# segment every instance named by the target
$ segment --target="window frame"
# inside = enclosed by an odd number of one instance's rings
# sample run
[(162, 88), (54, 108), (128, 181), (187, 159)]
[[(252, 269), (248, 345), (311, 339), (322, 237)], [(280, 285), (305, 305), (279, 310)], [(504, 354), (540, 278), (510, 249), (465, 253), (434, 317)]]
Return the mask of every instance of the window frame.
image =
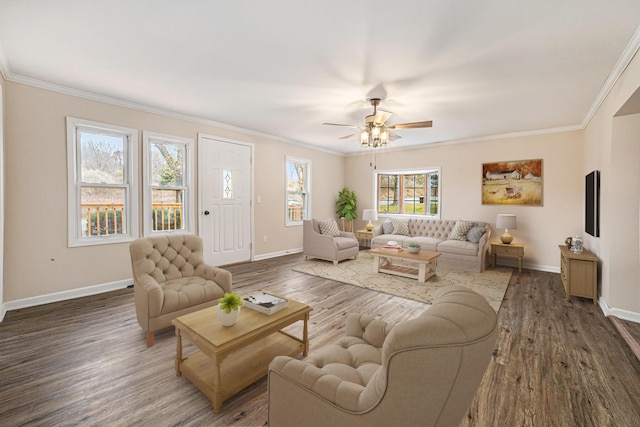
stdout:
[[(375, 170), (373, 176), (373, 193), (374, 206), (379, 217), (398, 217), (396, 216), (411, 217), (433, 219), (440, 219), (442, 210), (442, 199), (441, 195), (442, 181), (441, 167), (425, 167), (427, 168), (391, 170)], [(404, 182), (404, 177), (408, 175), (426, 174), (427, 175), (436, 173), (438, 177), (437, 198), (437, 203), (438, 209), (437, 214), (433, 215), (428, 213), (422, 214), (408, 213), (400, 212), (396, 213), (384, 212), (380, 212), (379, 199), (379, 185), (378, 183), (380, 175), (398, 175), (400, 183)], [(425, 191), (426, 193), (431, 187), (427, 181)], [(399, 192), (402, 193), (403, 184), (400, 184)]]
[[(157, 235), (176, 233), (194, 233), (195, 227), (194, 179), (195, 167), (194, 139), (186, 138), (158, 133), (149, 131), (143, 131), (143, 163), (142, 167), (143, 175), (143, 230), (144, 236)], [(183, 229), (171, 230), (153, 230), (153, 225), (151, 220), (153, 199), (152, 194), (152, 189), (155, 188), (152, 184), (152, 178), (151, 157), (152, 153), (151, 146), (152, 143), (162, 143), (174, 145), (184, 145), (185, 149), (184, 170), (183, 185), (168, 188), (173, 189), (178, 188), (184, 190), (183, 205), (183, 212), (182, 217), (184, 224)]]
[[(78, 247), (120, 243), (133, 241), (139, 236), (138, 217), (138, 192), (137, 177), (134, 172), (138, 163), (138, 130), (130, 128), (67, 116), (66, 120), (67, 134), (67, 181), (68, 203), (68, 247)], [(123, 136), (125, 141), (123, 165), (125, 179), (122, 185), (90, 183), (92, 187), (121, 188), (125, 190), (124, 200), (126, 219), (126, 233), (117, 235), (82, 236), (81, 211), (81, 191), (85, 183), (79, 182), (81, 164), (81, 151), (78, 146), (80, 142), (79, 133), (84, 131), (110, 135)]]
[[(311, 218), (311, 170), (312, 164), (311, 160), (290, 156), (286, 156), (285, 161), (285, 198), (284, 202), (285, 206), (285, 226), (299, 226), (303, 224), (303, 221)], [(304, 188), (302, 192), (293, 192), (289, 190), (289, 179), (288, 172), (290, 163), (297, 163), (305, 165), (305, 171)], [(304, 198), (303, 215), (300, 220), (296, 221), (290, 219), (289, 210), (289, 194), (302, 194)]]

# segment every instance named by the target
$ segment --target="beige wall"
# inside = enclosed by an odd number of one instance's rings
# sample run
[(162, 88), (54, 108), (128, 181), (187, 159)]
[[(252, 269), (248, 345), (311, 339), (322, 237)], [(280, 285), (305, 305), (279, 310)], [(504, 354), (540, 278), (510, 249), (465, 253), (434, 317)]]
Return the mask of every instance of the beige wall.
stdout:
[[(4, 303), (17, 300), (129, 279), (131, 275), (127, 243), (73, 248), (67, 248), (67, 206), (66, 137), (65, 116), (72, 116), (100, 122), (195, 139), (199, 133), (253, 143), (255, 147), (255, 196), (261, 196), (261, 203), (255, 205), (254, 226), (256, 257), (264, 257), (302, 248), (302, 227), (284, 227), (285, 188), (285, 155), (291, 155), (312, 160), (313, 183), (313, 214), (332, 216), (336, 196), (343, 183), (343, 157), (236, 131), (232, 131), (82, 98), (11, 82), (5, 82), (6, 216), (5, 249), (4, 270)], [(268, 235), (268, 243), (263, 243), (262, 235)]]
[[(524, 265), (541, 270), (558, 271), (560, 258), (557, 245), (562, 244), (567, 236), (582, 235), (583, 163), (582, 133), (578, 131), (523, 137), (444, 145), (400, 151), (387, 151), (377, 155), (377, 171), (431, 167), (441, 167), (441, 213), (443, 219), (464, 219), (484, 221), (494, 225), (497, 213), (512, 213), (517, 215), (518, 229), (511, 231), (515, 242), (526, 244)], [(533, 207), (509, 205), (481, 205), (482, 163), (526, 159), (543, 159), (543, 207)], [(373, 170), (369, 165), (369, 156), (355, 156), (347, 158), (347, 184), (357, 191), (361, 207), (372, 206), (373, 184)], [(498, 239), (495, 233), (491, 240)]]
[[(640, 159), (640, 116), (633, 114), (627, 116), (615, 117), (621, 107), (627, 103), (640, 86), (640, 58), (637, 54), (610, 92), (585, 130), (585, 174), (592, 170), (601, 170), (601, 238), (587, 237), (585, 243), (593, 247), (600, 259), (601, 274), (600, 289), (602, 300), (611, 314), (640, 321), (640, 260), (638, 254), (639, 237), (638, 232), (640, 192), (638, 166)], [(637, 108), (626, 113), (640, 113)], [(636, 99), (635, 106), (640, 105)]]

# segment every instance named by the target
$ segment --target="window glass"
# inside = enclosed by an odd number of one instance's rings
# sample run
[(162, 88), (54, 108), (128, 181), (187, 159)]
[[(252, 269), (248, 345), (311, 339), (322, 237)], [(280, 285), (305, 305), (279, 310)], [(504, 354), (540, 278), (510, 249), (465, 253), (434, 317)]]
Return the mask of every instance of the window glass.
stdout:
[(303, 220), (310, 218), (309, 205), (310, 207), (310, 187), (309, 182), (311, 162), (307, 160), (297, 159), (287, 157), (286, 164), (286, 186), (287, 184), (286, 193), (286, 217), (285, 219), (286, 225), (297, 225), (301, 224)]
[(436, 168), (431, 170), (387, 172), (381, 171), (376, 174), (377, 211), (382, 214), (392, 214), (421, 215), (439, 217), (440, 208), (439, 204), (439, 172)]

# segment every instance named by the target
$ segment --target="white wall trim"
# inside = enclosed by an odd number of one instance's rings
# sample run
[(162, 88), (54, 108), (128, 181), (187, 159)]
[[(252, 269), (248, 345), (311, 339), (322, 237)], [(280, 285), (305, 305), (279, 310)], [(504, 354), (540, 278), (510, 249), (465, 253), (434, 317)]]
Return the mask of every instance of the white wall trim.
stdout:
[(94, 295), (126, 288), (133, 285), (133, 279), (127, 279), (118, 281), (69, 290), (16, 300), (6, 302), (3, 306), (7, 311), (20, 309), (56, 302)]
[(300, 248), (296, 248), (292, 249), (281, 251), (264, 254), (258, 255), (256, 255), (254, 261), (258, 261), (263, 260), (289, 255), (297, 253), (302, 253), (304, 249)]
[(614, 316), (620, 319), (629, 321), (637, 323), (640, 323), (640, 313), (630, 311), (622, 309), (614, 308), (609, 307), (605, 300), (599, 296), (598, 303), (602, 310), (605, 316)]

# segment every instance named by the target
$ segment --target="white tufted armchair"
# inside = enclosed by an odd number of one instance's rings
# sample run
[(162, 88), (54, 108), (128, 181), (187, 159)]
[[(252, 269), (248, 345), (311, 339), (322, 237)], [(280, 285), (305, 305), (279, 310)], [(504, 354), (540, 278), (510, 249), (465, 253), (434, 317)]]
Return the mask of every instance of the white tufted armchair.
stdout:
[(268, 382), (270, 427), (293, 426), (317, 427), (322, 426), (423, 426), (456, 427), (465, 415), (491, 359), (498, 333), (497, 314), (482, 296), (462, 286), (449, 286), (438, 291), (432, 305), (416, 318), (393, 325), (364, 314), (348, 314), (344, 337), (315, 351), (304, 361), (284, 356), (275, 357), (270, 365)]
[(138, 323), (147, 333), (147, 346), (153, 346), (155, 331), (171, 326), (171, 320), (179, 316), (217, 304), (217, 298), (222, 297), (225, 292), (231, 292), (232, 278), (230, 271), (204, 264), (202, 239), (196, 236), (187, 234), (173, 234), (166, 236), (157, 236), (138, 239), (130, 244), (130, 249), (134, 283), (135, 306)]

